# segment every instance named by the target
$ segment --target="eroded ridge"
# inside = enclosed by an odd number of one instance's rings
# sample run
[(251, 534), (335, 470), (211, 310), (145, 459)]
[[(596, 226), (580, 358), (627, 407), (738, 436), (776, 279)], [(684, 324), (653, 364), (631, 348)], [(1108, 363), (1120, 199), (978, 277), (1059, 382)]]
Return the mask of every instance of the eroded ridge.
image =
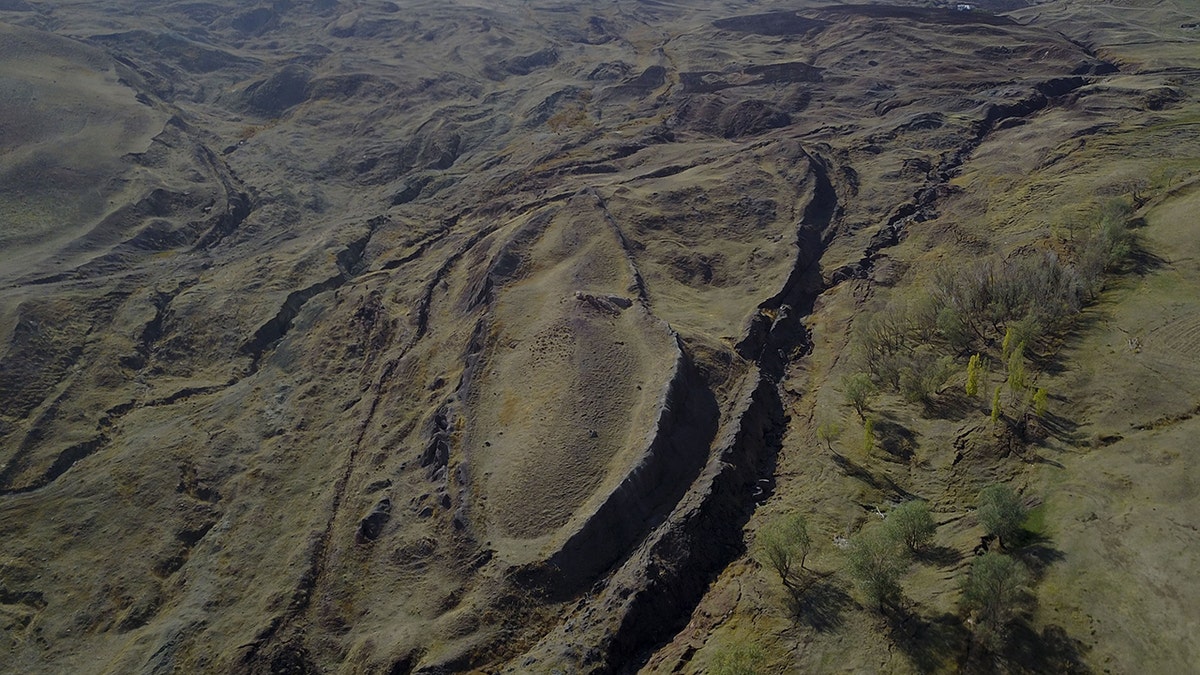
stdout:
[[(1141, 129), (1185, 142), (1190, 126), (1167, 122), (1187, 98), (1193, 71), (1130, 58), (1072, 34), (1076, 15), (1102, 10), (1054, 1), (1018, 12), (1019, 0), (981, 0), (974, 11), (904, 5), (594, 3), (322, 2), (243, 7), (226, 0), (145, 8), (114, 0), (101, 5), (0, 2), (0, 73), (6, 83), (0, 211), (18, 226), (0, 234), (0, 529), (8, 548), (0, 556), (1, 648), (23, 672), (56, 672), (100, 665), (115, 672), (301, 672), (622, 671), (647, 665), (688, 672), (710, 664), (703, 619), (706, 592), (755, 566), (737, 564), (763, 507), (778, 508), (779, 461), (808, 479), (813, 400), (826, 396), (822, 329), (850, 321), (828, 313), (871, 306), (872, 294), (926, 273), (909, 248), (924, 240), (953, 239), (973, 256), (994, 246), (970, 231), (1028, 173), (1067, 185), (1077, 151), (1116, 142), (1132, 91)], [(1196, 346), (1183, 312), (1142, 336), (1146, 367), (1183, 363)], [(1131, 432), (1170, 431), (1191, 422), (1192, 401), (1175, 412), (1138, 417)], [(1061, 140), (1034, 159), (1009, 157), (997, 146), (1026, 142), (1046, 128)], [(910, 493), (845, 460), (822, 474), (854, 473), (897, 498)]]

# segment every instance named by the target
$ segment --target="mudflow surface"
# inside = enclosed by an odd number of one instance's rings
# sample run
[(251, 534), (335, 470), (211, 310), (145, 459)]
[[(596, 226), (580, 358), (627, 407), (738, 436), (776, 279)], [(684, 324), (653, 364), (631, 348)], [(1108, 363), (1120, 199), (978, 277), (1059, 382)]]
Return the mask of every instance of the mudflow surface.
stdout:
[[(1147, 496), (1112, 497), (1132, 459), (1085, 458), (1085, 451), (1153, 433), (1140, 449), (1171, 485), (1170, 518), (1195, 532), (1200, 479), (1184, 439), (1164, 437), (1196, 413), (1194, 296), (1139, 300), (1164, 285), (1151, 275), (1129, 280), (1058, 361), (1055, 406), (1073, 425), (1045, 463), (945, 454), (987, 417), (917, 421), (903, 402), (878, 404), (924, 455), (867, 469), (816, 429), (834, 415), (850, 430), (858, 419), (837, 404), (853, 322), (942, 268), (1031, 245), (1062, 209), (1132, 190), (1160, 261), (1195, 243), (1176, 227), (1194, 218), (1200, 38), (1189, 2), (980, 1), (964, 12), (944, 3), (619, 2), (290, 0), (271, 3), (0, 0), (0, 670), (13, 673), (706, 672), (740, 653), (763, 672), (1124, 671), (1140, 663), (1182, 673), (1200, 654), (1179, 642), (1196, 626), (1195, 547), (1163, 543), (1170, 555), (1130, 563), (1141, 542), (1170, 541)], [(796, 614), (782, 609), (769, 572), (746, 550), (766, 512), (809, 512), (819, 569), (837, 569), (834, 541), (905, 495), (931, 499), (947, 556), (905, 579), (913, 621), (889, 626), (834, 575)], [(977, 536), (972, 489), (999, 475), (1062, 507), (1043, 516), (1057, 528), (1023, 651), (1005, 661), (980, 658), (951, 602)], [(1107, 321), (1147, 330), (1139, 359), (1182, 380), (1170, 395), (1092, 356), (1126, 349)], [(1121, 602), (1144, 583), (1156, 590), (1155, 605)], [(1146, 644), (1131, 635), (1162, 623), (1165, 644)], [(1178, 288), (1199, 273), (1183, 253)]]

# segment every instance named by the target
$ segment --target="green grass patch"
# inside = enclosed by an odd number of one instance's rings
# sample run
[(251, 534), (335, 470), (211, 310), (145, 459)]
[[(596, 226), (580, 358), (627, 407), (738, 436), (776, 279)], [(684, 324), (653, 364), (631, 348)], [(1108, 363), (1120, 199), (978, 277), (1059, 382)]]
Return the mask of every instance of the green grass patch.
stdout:
[(1047, 504), (1043, 503), (1029, 510), (1025, 519), (1022, 523), (1022, 528), (1031, 534), (1040, 537), (1047, 537), (1046, 524)]

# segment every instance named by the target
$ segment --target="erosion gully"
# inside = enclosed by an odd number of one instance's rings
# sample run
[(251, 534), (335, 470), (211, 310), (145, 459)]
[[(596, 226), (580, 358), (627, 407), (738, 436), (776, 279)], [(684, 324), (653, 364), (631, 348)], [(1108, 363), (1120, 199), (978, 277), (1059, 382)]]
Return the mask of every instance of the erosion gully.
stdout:
[(778, 387), (791, 361), (811, 354), (812, 342), (804, 322), (818, 297), (848, 279), (868, 280), (881, 252), (902, 242), (909, 225), (933, 218), (937, 203), (948, 194), (949, 181), (1003, 120), (1031, 117), (1089, 82), (1088, 78), (1073, 76), (1052, 79), (1035, 85), (1027, 96), (1014, 102), (987, 106), (976, 123), (975, 134), (960, 147), (945, 154), (910, 200), (897, 206), (869, 241), (860, 260), (832, 271), (825, 282), (820, 266), (821, 257), (835, 234), (833, 226), (844, 211), (833, 182), (831, 161), (810, 152), (815, 181), (814, 193), (797, 228), (797, 260), (780, 292), (759, 304), (760, 312), (736, 350), (757, 367), (757, 384), (743, 403), (733, 431), (717, 442), (710, 468), (696, 485), (706, 496), (695, 508), (673, 514), (669, 526), (649, 537), (638, 559), (654, 583), (641, 587), (612, 583), (607, 591), (629, 596), (618, 630), (604, 643), (602, 660), (587, 665), (591, 672), (636, 672), (655, 651), (687, 623), (706, 590), (722, 569), (743, 553), (743, 530), (758, 504), (773, 492), (775, 462), (788, 421)]

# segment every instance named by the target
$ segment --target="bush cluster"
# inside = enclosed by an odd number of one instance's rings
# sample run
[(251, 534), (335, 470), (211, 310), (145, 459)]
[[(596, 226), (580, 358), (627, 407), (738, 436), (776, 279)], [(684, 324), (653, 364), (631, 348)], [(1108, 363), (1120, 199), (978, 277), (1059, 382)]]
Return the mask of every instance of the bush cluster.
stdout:
[(1004, 643), (1008, 626), (1022, 606), (1029, 576), (1024, 566), (1016, 559), (994, 552), (989, 552), (974, 560), (969, 573), (962, 583), (961, 607), (975, 615), (974, 634), (988, 648), (998, 650)]
[(936, 276), (932, 296), (937, 307), (936, 336), (947, 349), (959, 354), (991, 349), (1011, 330), (1018, 344), (1036, 345), (1048, 335), (1064, 329), (1084, 305), (1086, 294), (1077, 273), (1051, 251), (1037, 255), (980, 261), (957, 271), (942, 271)]
[(925, 547), (933, 536), (936, 530), (936, 525), (933, 520), (927, 502), (920, 500), (913, 500), (904, 503), (891, 510), (885, 519), (885, 523), (902, 542), (914, 553)]
[(977, 507), (977, 516), (988, 534), (999, 537), (1002, 544), (1009, 543), (1021, 533), (1023, 524), (1028, 512), (1017, 493), (1006, 484), (997, 484), (985, 488), (979, 493)]
[(881, 523), (863, 528), (850, 539), (847, 554), (847, 570), (867, 599), (879, 609), (896, 604), (901, 595), (899, 580), (908, 567), (910, 560), (909, 553), (894, 530)]
[[(927, 502), (912, 500), (892, 507), (881, 522), (868, 523), (849, 539), (845, 547), (845, 571), (858, 587), (865, 600), (882, 613), (898, 606), (903, 598), (900, 582), (915, 556), (928, 547), (937, 529)], [(992, 551), (987, 551), (974, 560), (968, 575), (961, 581), (960, 607), (969, 615), (974, 636), (987, 648), (997, 650), (1003, 647), (1011, 623), (1026, 604), (1029, 574), (1020, 560)], [(770, 521), (758, 533), (755, 544), (758, 559), (777, 574), (793, 599), (798, 600), (807, 590), (805, 562), (813, 546), (806, 519), (801, 514), (788, 514)], [(977, 516), (987, 532), (1010, 544), (1016, 539), (1027, 512), (1018, 494), (1007, 484), (992, 484), (979, 492)], [(731, 652), (721, 654), (721, 663), (728, 673), (755, 672), (738, 669), (760, 660)]]
[(894, 304), (860, 322), (856, 340), (862, 365), (877, 384), (904, 394), (906, 398), (921, 400), (946, 381), (951, 358), (992, 351), (1007, 337), (1016, 345), (1038, 346), (1049, 335), (1063, 330), (1082, 308), (1087, 297), (1075, 273), (1050, 252), (1041, 255), (981, 261), (937, 275), (929, 292), (922, 299), (907, 305)]
[(909, 566), (912, 555), (926, 547), (937, 529), (926, 502), (914, 500), (897, 506), (888, 513), (883, 522), (866, 526), (850, 539), (847, 554), (847, 570), (867, 599), (881, 609), (888, 605), (894, 605), (901, 595), (899, 579)]
[[(1094, 299), (1100, 290), (1106, 273), (1124, 271), (1137, 252), (1136, 233), (1130, 229), (1132, 206), (1118, 198), (1098, 208), (1088, 217), (1086, 226), (1073, 228), (1070, 240), (1060, 242), (1061, 253), (1048, 250), (994, 258), (945, 268), (936, 273), (928, 292), (911, 303), (894, 303), (856, 324), (855, 344), (861, 368), (876, 386), (898, 393), (907, 401), (929, 403), (953, 373), (955, 358), (999, 352), (1009, 371), (1009, 386), (1016, 392), (1025, 388), (1024, 359), (1027, 351), (1045, 352), (1052, 337), (1066, 331), (1085, 305)], [(871, 392), (855, 374), (845, 380), (847, 402), (862, 415)], [(979, 362), (975, 363), (974, 379), (967, 382), (970, 396), (978, 391)]]
[(1105, 274), (1127, 272), (1132, 265), (1139, 247), (1137, 235), (1133, 228), (1133, 202), (1120, 198), (1114, 198), (1105, 202), (1081, 219), (1068, 224), (1069, 236), (1064, 243), (1071, 251), (1080, 280), (1088, 294), (1093, 297), (1101, 290)]

